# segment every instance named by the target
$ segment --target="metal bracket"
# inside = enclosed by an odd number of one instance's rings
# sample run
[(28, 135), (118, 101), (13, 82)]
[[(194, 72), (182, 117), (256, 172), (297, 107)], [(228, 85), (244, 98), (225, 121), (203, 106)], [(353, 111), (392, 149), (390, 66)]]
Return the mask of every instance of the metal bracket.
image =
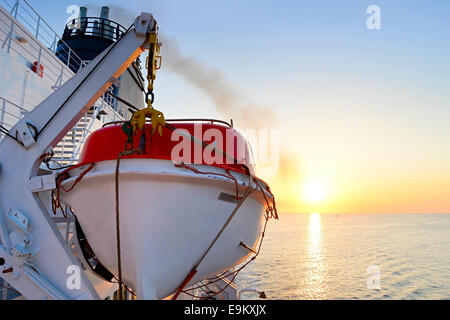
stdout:
[(222, 192), (219, 195), (218, 200), (219, 200), (232, 203), (236, 203), (239, 201), (236, 199), (236, 195), (231, 194)]
[(134, 26), (136, 34), (137, 35), (141, 37), (146, 37), (148, 33), (154, 29), (156, 23), (154, 19), (152, 14), (142, 12), (140, 16), (137, 17), (134, 23)]
[[(33, 241), (33, 236), (31, 232), (31, 221), (24, 214), (19, 211), (11, 208), (8, 214), (9, 219), (20, 229), (16, 229), (8, 235), (12, 245), (11, 248), (13, 255), (20, 259), (30, 259), (38, 254), (39, 248)], [(24, 231), (25, 235), (20, 231), (20, 230)]]
[(32, 257), (33, 253), (33, 251), (30, 246), (31, 244), (31, 240), (27, 237), (25, 236), (22, 241), (12, 248), (12, 252), (19, 258), (23, 258), (27, 259)]
[(25, 232), (28, 233), (30, 230), (29, 219), (23, 214), (17, 210), (13, 209), (10, 209), (8, 213), (8, 218), (17, 226)]
[(32, 124), (23, 122), (24, 121), (20, 121), (17, 126), (16, 135), (16, 137), (27, 149), (36, 143), (36, 138), (35, 138), (37, 134), (36, 129)]
[(242, 241), (239, 243), (239, 247), (240, 246), (251, 252), (256, 254), (257, 252), (252, 248), (247, 245)]
[(52, 190), (56, 188), (56, 178), (55, 174), (48, 174), (50, 175), (46, 175), (30, 177), (29, 184), (29, 190), (32, 192), (37, 192), (49, 190)]

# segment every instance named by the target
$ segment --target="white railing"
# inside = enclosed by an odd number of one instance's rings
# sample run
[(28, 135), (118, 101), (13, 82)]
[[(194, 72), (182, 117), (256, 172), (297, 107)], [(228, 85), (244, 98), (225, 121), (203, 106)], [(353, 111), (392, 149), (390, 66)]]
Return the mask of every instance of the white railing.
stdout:
[(101, 123), (111, 122), (119, 120), (123, 120), (123, 117), (116, 111), (117, 101), (108, 94), (104, 94), (100, 99), (98, 99), (92, 109), (82, 118), (78, 122), (74, 127), (60, 142), (55, 149), (55, 156), (51, 159), (55, 162), (55, 166), (62, 165), (69, 165), (76, 164), (79, 160), (83, 145), (89, 134), (92, 133), (95, 126), (96, 118)]
[[(16, 0), (12, 5), (10, 0), (0, 0), (0, 2), (10, 15), (0, 11), (1, 16), (0, 23), (0, 47), (8, 53), (13, 52), (24, 59), (29, 62), (31, 68), (34, 63), (37, 69), (44, 66), (43, 78), (52, 83), (55, 89), (62, 85), (66, 81), (73, 76), (72, 70), (80, 70), (83, 66), (82, 60), (66, 45), (61, 47), (59, 51), (64, 51), (69, 55), (76, 58), (65, 62), (55, 58), (55, 52), (57, 44), (61, 40), (57, 35), (39, 15), (23, 0)], [(50, 42), (49, 37), (53, 38)]]
[[(10, 101), (0, 97), (0, 126), (9, 131), (21, 118), (28, 113), (28, 111), (15, 104)], [(5, 135), (0, 131), (0, 139)]]
[(56, 31), (53, 30), (49, 25), (29, 4), (26, 0), (0, 0), (3, 5), (16, 20), (26, 27), (29, 32), (44, 46), (53, 53), (55, 54), (59, 43), (66, 44), (61, 46), (60, 47), (60, 51), (64, 51), (68, 57), (72, 57), (72, 59), (67, 59), (66, 64), (69, 67), (78, 71), (82, 66), (82, 61), (61, 38)]
[[(59, 51), (64, 50), (69, 57), (75, 57), (79, 59), (69, 59), (62, 61), (55, 56), (57, 45), (63, 41), (57, 34), (33, 8), (24, 0), (0, 0), (0, 47), (8, 53), (13, 52), (27, 61), (31, 66), (34, 62), (45, 67), (43, 77), (54, 85), (52, 87), (55, 91), (74, 75), (73, 69), (79, 70), (90, 61), (82, 61), (67, 45), (59, 47)], [(100, 116), (100, 122), (123, 120), (122, 116), (117, 111), (117, 100), (106, 94), (97, 100), (92, 110), (79, 120), (73, 129), (60, 141), (55, 149), (55, 156), (53, 160), (55, 164), (73, 164), (78, 161), (82, 146), (93, 128), (96, 119)], [(29, 111), (0, 96), (0, 125), (9, 131)], [(71, 65), (79, 61), (79, 66)], [(5, 134), (0, 133), (0, 140)]]

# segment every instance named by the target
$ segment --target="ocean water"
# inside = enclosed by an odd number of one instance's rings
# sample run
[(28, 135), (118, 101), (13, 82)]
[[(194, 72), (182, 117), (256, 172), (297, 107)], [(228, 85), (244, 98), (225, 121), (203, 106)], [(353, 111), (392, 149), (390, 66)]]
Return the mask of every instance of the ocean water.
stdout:
[[(315, 214), (280, 214), (280, 221), (270, 220), (259, 257), (240, 272), (236, 280), (239, 289), (252, 288), (265, 291), (268, 299), (450, 299), (450, 214)], [(242, 299), (258, 298), (255, 294), (242, 293)]]

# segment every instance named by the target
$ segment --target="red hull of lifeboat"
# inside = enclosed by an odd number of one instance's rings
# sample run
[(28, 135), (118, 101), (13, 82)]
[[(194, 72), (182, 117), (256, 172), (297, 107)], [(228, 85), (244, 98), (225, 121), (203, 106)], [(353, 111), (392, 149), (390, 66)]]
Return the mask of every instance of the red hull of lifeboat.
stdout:
[[(209, 165), (242, 173), (247, 173), (249, 169), (254, 175), (254, 167), (250, 148), (242, 134), (235, 129), (224, 125), (213, 123), (172, 123), (173, 127), (188, 133), (197, 140), (197, 142), (189, 141), (190, 145), (188, 160), (182, 161), (187, 164), (200, 164)], [(120, 152), (125, 151), (127, 141), (128, 137), (122, 129), (122, 125), (110, 125), (96, 131), (91, 134), (85, 142), (78, 166), (91, 163), (108, 160), (116, 160)], [(137, 148), (141, 149), (142, 153), (129, 156), (123, 156), (123, 158), (146, 158), (177, 161), (172, 158), (172, 151), (175, 146), (180, 143), (181, 139), (187, 139), (164, 126), (162, 136), (156, 133), (152, 135), (152, 131), (151, 124), (146, 124), (142, 131), (140, 131), (132, 136), (133, 142), (127, 149), (129, 150)], [(220, 153), (220, 156), (214, 158), (219, 160), (212, 162), (204, 159), (203, 154), (205, 147), (200, 144), (203, 143), (214, 145), (220, 150), (226, 152), (226, 156)], [(203, 135), (209, 132), (215, 132), (207, 136), (213, 136), (209, 140)], [(219, 133), (223, 141), (216, 141), (216, 137)], [(211, 155), (215, 156), (214, 150)], [(235, 158), (234, 162), (229, 159)]]

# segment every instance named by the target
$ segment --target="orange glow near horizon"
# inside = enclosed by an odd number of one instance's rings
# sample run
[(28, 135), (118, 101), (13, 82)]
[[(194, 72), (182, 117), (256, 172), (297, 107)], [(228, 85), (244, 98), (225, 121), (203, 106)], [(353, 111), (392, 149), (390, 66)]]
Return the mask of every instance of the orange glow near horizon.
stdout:
[(394, 167), (393, 162), (387, 165), (369, 161), (355, 165), (351, 163), (339, 166), (326, 166), (326, 161), (311, 162), (304, 166), (301, 156), (297, 158), (300, 160), (280, 161), (280, 167), (277, 174), (269, 177), (261, 177), (267, 180), (276, 197), (278, 209), (282, 213), (309, 213), (313, 212), (328, 213), (450, 213), (450, 172), (441, 171), (437, 168), (424, 168), (420, 170), (413, 167), (411, 163), (399, 164)]

